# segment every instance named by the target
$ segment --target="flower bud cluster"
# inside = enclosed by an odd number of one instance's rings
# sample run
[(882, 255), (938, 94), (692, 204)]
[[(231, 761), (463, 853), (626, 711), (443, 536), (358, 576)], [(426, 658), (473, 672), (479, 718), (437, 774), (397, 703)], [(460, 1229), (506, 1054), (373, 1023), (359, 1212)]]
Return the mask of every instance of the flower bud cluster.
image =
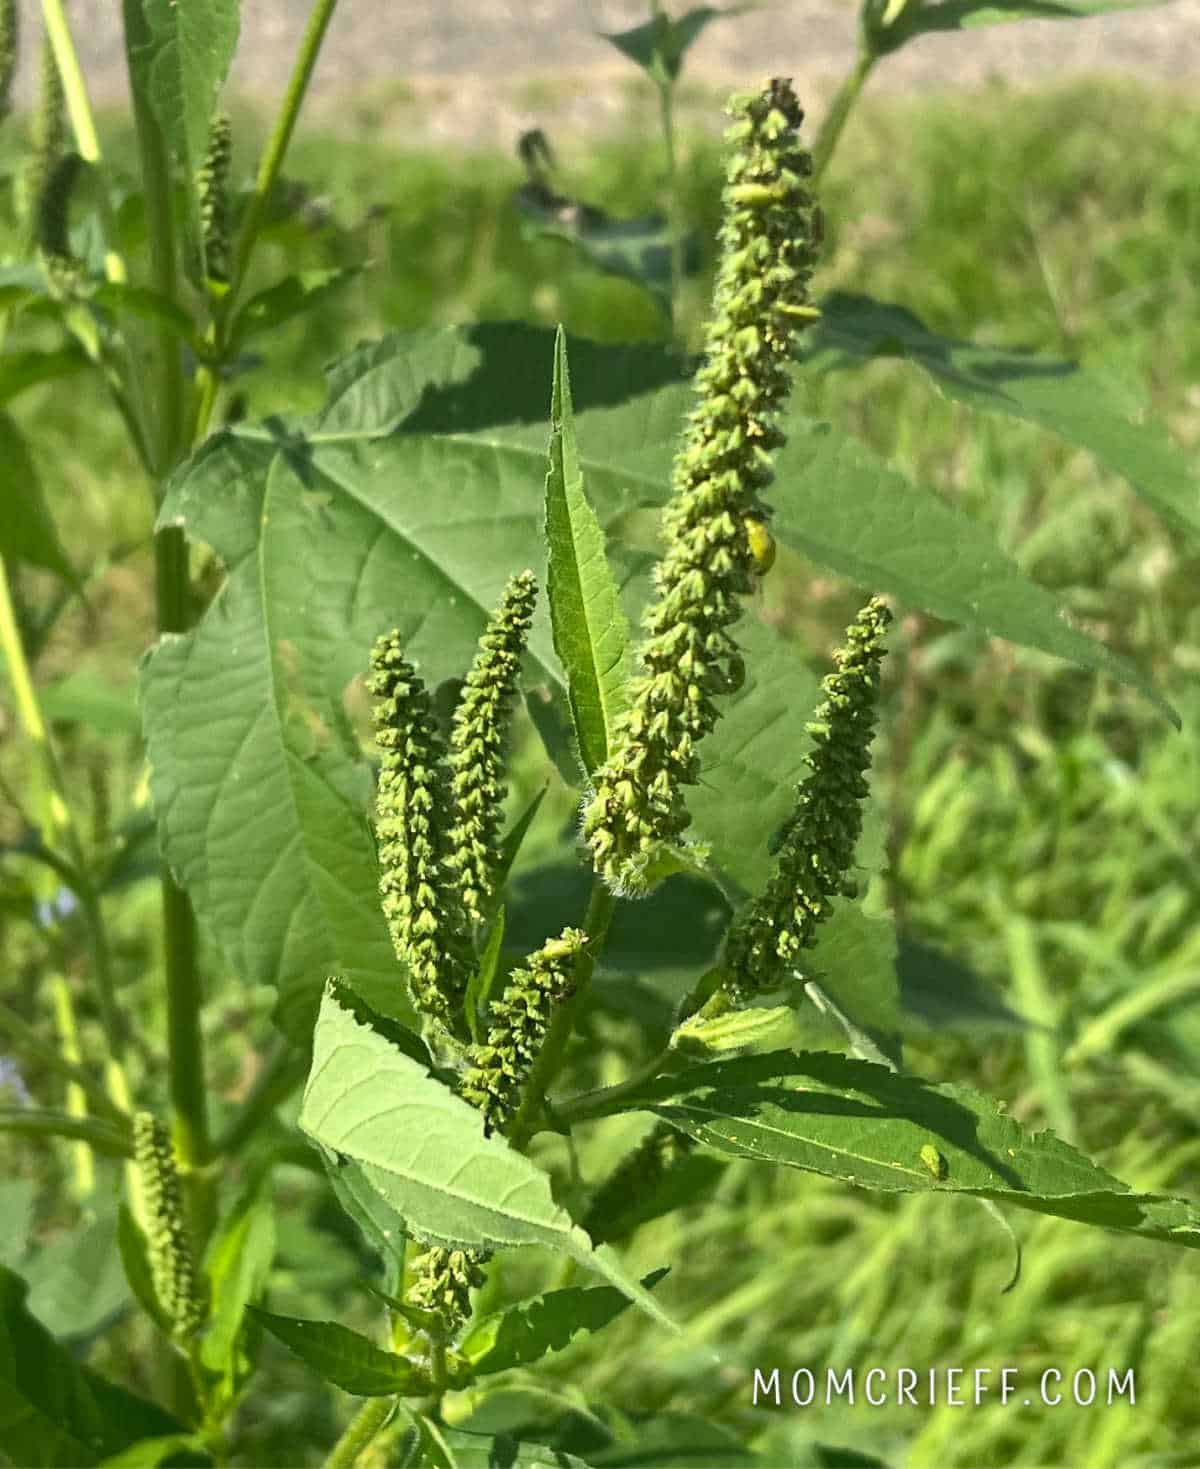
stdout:
[(525, 966), (512, 970), (501, 997), (490, 1005), (487, 1038), (467, 1051), (467, 1066), (460, 1083), (460, 1094), (484, 1114), (486, 1131), (502, 1131), (517, 1113), (524, 1084), (542, 1048), (554, 1007), (571, 994), (574, 985), (576, 960), (588, 940), (583, 930), (568, 928), (526, 959)]
[(197, 177), (200, 221), (204, 250), (204, 269), (207, 280), (219, 287), (228, 286), (232, 265), (232, 235), (229, 200), (229, 175), (232, 156), (232, 139), (230, 119), (224, 115), (218, 115), (212, 122), (206, 157)]
[(884, 602), (874, 597), (864, 606), (848, 630), (845, 646), (834, 652), (836, 671), (823, 679), (824, 698), (807, 728), (815, 743), (806, 761), (810, 771), (798, 788), (794, 812), (772, 843), (778, 855), (776, 869), (766, 888), (732, 924), (725, 944), (726, 987), (737, 1000), (781, 985), (803, 949), (814, 942), (818, 925), (831, 914), (834, 897), (856, 895), (849, 875), (862, 826), (861, 802), (868, 793), (866, 777), (875, 727), (883, 637), (892, 615)]
[(639, 658), (642, 674), (632, 683), (630, 704), (612, 758), (596, 773), (594, 797), (584, 813), (584, 832), (595, 867), (614, 891), (632, 896), (645, 891), (647, 866), (658, 844), (674, 842), (688, 826), (683, 790), (700, 778), (699, 743), (719, 718), (713, 697), (737, 689), (742, 671), (737, 645), (729, 631), (763, 561), (769, 510), (760, 497), (772, 479), (772, 453), (784, 440), (775, 422), (790, 387), (788, 365), (798, 329), (820, 314), (808, 304), (808, 285), (816, 259), (820, 217), (805, 181), (812, 161), (796, 135), (804, 115), (788, 82), (775, 79), (756, 95), (735, 100), (729, 109), (737, 120), (726, 136), (733, 150), (725, 188), (720, 260), (704, 363), (696, 379), (697, 400), (675, 461), (672, 497), (663, 514), (665, 551), (656, 569), (656, 594), (647, 610)]

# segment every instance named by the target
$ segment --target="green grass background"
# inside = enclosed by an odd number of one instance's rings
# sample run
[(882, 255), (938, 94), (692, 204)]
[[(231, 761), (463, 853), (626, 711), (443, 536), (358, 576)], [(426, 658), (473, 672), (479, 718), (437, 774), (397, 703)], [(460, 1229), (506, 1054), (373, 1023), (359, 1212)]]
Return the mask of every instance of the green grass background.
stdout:
[[(1055, 1127), (1136, 1189), (1200, 1194), (1200, 887), (1195, 859), (1200, 818), (1200, 555), (1170, 535), (1124, 484), (1046, 434), (941, 401), (918, 370), (884, 362), (796, 387), (809, 407), (853, 428), (885, 458), (991, 525), (1004, 548), (1091, 630), (1150, 672), (1186, 721), (1176, 734), (1135, 694), (1037, 655), (906, 614), (894, 635), (875, 783), (889, 815), (895, 903), (907, 927), (969, 963), (1031, 1024), (912, 1028), (907, 1055), (913, 1070), (994, 1093), (1027, 1125)], [(521, 1412), (602, 1397), (627, 1412), (689, 1410), (717, 1419), (780, 1466), (806, 1464), (809, 1439), (870, 1450), (898, 1469), (985, 1469), (1005, 1465), (1100, 1469), (1200, 1464), (1196, 1355), (1200, 1262), (1196, 1254), (1029, 1215), (1011, 1219), (1024, 1248), (1024, 1276), (1008, 1294), (1012, 1243), (972, 1200), (939, 1196), (877, 1198), (808, 1177), (734, 1164), (705, 1204), (643, 1229), (631, 1250), (637, 1268), (675, 1262), (661, 1297), (688, 1326), (686, 1350), (674, 1350), (634, 1315), (547, 1363)], [(905, 305), (946, 334), (1100, 363), (1188, 448), (1200, 440), (1200, 111), (1176, 95), (1098, 81), (1050, 91), (863, 104), (822, 188), (829, 240), (817, 290), (841, 287)], [(332, 302), (261, 346), (265, 359), (240, 382), (249, 415), (316, 406), (323, 362), (361, 337), (433, 323), (519, 317), (602, 338), (659, 335), (662, 321), (635, 286), (596, 276), (556, 242), (524, 240), (509, 199), (522, 174), (513, 158), (405, 150), (377, 128), (353, 140), (301, 133), (288, 162), (350, 234), (294, 234), (262, 250), (261, 275), (358, 261), (366, 268)], [(85, 567), (105, 548), (86, 606), (67, 610), (40, 646), (36, 672), (43, 687), (69, 676), (94, 701), (92, 719), (59, 724), (71, 786), (98, 835), (145, 802), (138, 742), (127, 724), (135, 662), (152, 628), (149, 497), (100, 393), (79, 380), (28, 392), (17, 405), (71, 555)], [(1136, 1406), (750, 1409), (748, 1371), (851, 1367), (1137, 1369)], [(374, 1324), (351, 1234), (299, 1169), (279, 1175), (280, 1257), (274, 1307)], [(267, 1384), (242, 1415), (238, 1465), (317, 1463), (346, 1409), (281, 1351), (266, 1348)], [(661, 202), (661, 156), (632, 138), (562, 140), (563, 174), (582, 199), (631, 214)], [(782, 555), (766, 586), (766, 607), (818, 661), (833, 646), (861, 591)], [(109, 903), (126, 998), (160, 1033), (156, 891), (131, 842), (130, 881)], [(270, 1001), (216, 970), (206, 1020), (217, 1096), (242, 1095), (252, 1047), (266, 1044)], [(12, 1002), (48, 1025), (47, 970), (81, 979), (86, 967), (72, 926), (42, 936), (8, 907), (0, 958)], [(78, 1220), (70, 1150), (0, 1144), (0, 1160), (29, 1204), (32, 1238), (40, 1248)], [(721, 157), (716, 139), (697, 133), (683, 144), (682, 210), (710, 243), (717, 217)], [(150, 1392), (156, 1388), (150, 1336), (127, 1322), (90, 1345), (91, 1361)], [(0, 774), (16, 802), (27, 787), (27, 759), (5, 705)], [(49, 580), (25, 571), (18, 587), (31, 626), (54, 594)], [(514, 802), (541, 784), (541, 758), (526, 744), (517, 755)], [(151, 1097), (162, 1090), (161, 1058), (152, 1043), (134, 1062)], [(704, 276), (685, 292), (684, 329), (694, 337), (709, 286)], [(497, 1289), (515, 1293), (549, 1278), (534, 1264), (515, 1266)], [(239, 118), (237, 171), (250, 172), (255, 119)], [(25, 1078), (39, 1100), (57, 1105), (57, 1082), (29, 1066)], [(7, 1258), (19, 1256), (24, 1217), (9, 1212)], [(19, 834), (12, 804), (0, 799), (0, 839)], [(729, 1366), (715, 1374), (696, 1349), (718, 1345)], [(556, 786), (557, 817), (570, 819), (570, 798)]]

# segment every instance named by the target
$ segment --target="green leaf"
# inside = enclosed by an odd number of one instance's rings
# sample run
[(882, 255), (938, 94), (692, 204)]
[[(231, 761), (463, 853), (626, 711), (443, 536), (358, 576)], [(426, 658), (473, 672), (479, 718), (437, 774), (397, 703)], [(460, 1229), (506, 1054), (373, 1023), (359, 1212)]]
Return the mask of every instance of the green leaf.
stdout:
[(499, 972), (505, 927), (505, 909), (501, 905), (493, 919), (483, 951), (469, 983), (464, 1003), (472, 1039), (478, 1044), (486, 1031), (486, 1017), (496, 979)]
[(417, 1429), (424, 1456), (419, 1460), (401, 1461), (400, 1469), (419, 1463), (423, 1469), (589, 1469), (589, 1465), (575, 1455), (537, 1443), (522, 1443), (508, 1434), (486, 1435), (449, 1428), (418, 1416)]
[(275, 328), (318, 305), (323, 299), (359, 273), (357, 267), (306, 271), (288, 276), (250, 297), (236, 314), (230, 333), (231, 349), (237, 350), (252, 336)]
[(136, 0), (127, 8), (136, 18), (127, 17), (130, 69), (136, 88), (144, 93), (164, 133), (170, 153), (182, 165), (194, 195), (194, 181), (207, 155), (210, 127), (219, 92), (233, 57), (239, 33), (239, 0)]
[(777, 454), (777, 480), (770, 493), (776, 511), (771, 530), (780, 544), (790, 546), (858, 583), (893, 595), (936, 616), (1054, 654), (1081, 667), (1108, 674), (1136, 687), (1179, 728), (1179, 717), (1149, 679), (1134, 666), (1062, 620), (1052, 595), (1027, 578), (996, 543), (990, 530), (878, 462), (863, 445), (825, 424), (806, 421), (791, 413), (785, 423), (789, 441)]
[(222, 1223), (207, 1250), (204, 1271), (208, 1281), (211, 1305), (210, 1324), (200, 1343), (200, 1358), (206, 1367), (232, 1381), (237, 1377), (237, 1344), (247, 1310), (266, 1288), (275, 1249), (274, 1211), (270, 1200), (255, 1193), (242, 1201)]
[[(741, 1466), (760, 1466), (767, 1469), (767, 1462), (746, 1447), (726, 1428), (693, 1415), (678, 1413), (665, 1413), (632, 1425), (622, 1440), (588, 1454), (594, 1469), (680, 1469), (737, 1469)], [(792, 1463), (789, 1455), (789, 1469), (816, 1469), (816, 1462), (797, 1459)]]
[(136, 736), (140, 731), (140, 718), (137, 706), (135, 689), (128, 685), (118, 685), (102, 675), (79, 669), (43, 689), (40, 696), (43, 712), (48, 719), (60, 723), (82, 724), (102, 734)]
[(385, 1282), (389, 1291), (398, 1288), (403, 1269), (403, 1252), (407, 1236), (405, 1221), (367, 1181), (359, 1164), (349, 1158), (339, 1157), (322, 1148), (327, 1174), (339, 1203), (358, 1226), (369, 1246), (379, 1255), (384, 1267)]
[(111, 1206), (101, 1214), (51, 1240), (22, 1264), (22, 1273), (28, 1287), (28, 1309), (58, 1339), (68, 1340), (91, 1337), (131, 1304), (117, 1246), (118, 1218)]
[[(935, 1190), (962, 1193), (1149, 1238), (1200, 1248), (1200, 1206), (1178, 1198), (1130, 1192), (1124, 1184), (1049, 1132), (1029, 1135), (992, 1099), (961, 1086), (932, 1084), (871, 1063), (826, 1052), (776, 1053), (702, 1065), (646, 1084), (620, 1110), (648, 1110), (721, 1152), (816, 1172), (861, 1187), (889, 1191)], [(944, 1176), (935, 1178), (922, 1158), (922, 1148), (935, 1146), (945, 1160)]]
[(78, 580), (64, 552), (44, 497), (40, 480), (23, 436), (8, 413), (0, 412), (0, 494), (3, 498), (4, 512), (0, 519), (0, 555), (8, 559), (28, 562), (51, 570), (73, 585), (78, 586)]
[(936, 4), (922, 0), (910, 0), (897, 18), (886, 27), (875, 23), (869, 27), (875, 55), (888, 54), (921, 34), (954, 31), (1027, 19), (1080, 19), (1132, 9), (1149, 8), (1163, 0), (937, 0)]
[(561, 326), (556, 334), (551, 415), (550, 469), (545, 481), (545, 529), (548, 552), (548, 592), (555, 648), (565, 672), (577, 743), (589, 776), (606, 761), (614, 743), (618, 720), (627, 707), (627, 691), (630, 672), (628, 626), (619, 605), (617, 586), (606, 560), (603, 531), (586, 498), (576, 444), (566, 343)]
[(984, 347), (942, 336), (905, 308), (846, 293), (834, 293), (821, 303), (822, 317), (810, 339), (815, 363), (841, 366), (851, 360), (886, 355), (902, 356), (928, 373), (943, 396), (973, 408), (1014, 417), (1038, 425), (1094, 455), (1099, 462), (1123, 478), (1174, 529), (1193, 537), (1200, 536), (1200, 513), (1190, 455), (1177, 446), (1157, 421), (1139, 422), (1132, 418), (1124, 396), (1101, 370), (1032, 353)]
[(72, 346), (49, 350), (29, 349), (4, 353), (0, 358), (0, 404), (5, 404), (27, 388), (75, 374), (91, 366), (88, 357), (78, 346)]
[(674, 82), (680, 74), (685, 53), (708, 25), (714, 20), (737, 14), (746, 7), (735, 6), (720, 10), (702, 5), (674, 19), (661, 10), (656, 12), (653, 19), (641, 25), (619, 33), (600, 33), (603, 38), (645, 70), (653, 79)]
[(8, 1457), (26, 1469), (87, 1469), (145, 1437), (182, 1432), (182, 1426), (154, 1404), (131, 1395), (75, 1361), (25, 1308), (26, 1284), (12, 1272), (0, 1266), (0, 1443)]
[[(551, 1352), (562, 1350), (581, 1332), (597, 1332), (628, 1308), (630, 1302), (620, 1291), (607, 1287), (574, 1287), (549, 1292), (478, 1321), (458, 1348), (470, 1360), (475, 1375), (485, 1375), (531, 1364)], [(641, 1285), (650, 1290), (668, 1273), (664, 1268), (645, 1277)]]
[(677, 1329), (645, 1289), (627, 1276), (612, 1251), (593, 1249), (590, 1239), (552, 1198), (549, 1176), (497, 1135), (484, 1136), (482, 1115), (432, 1077), (427, 1070), (360, 1023), (327, 992), (323, 999), (314, 1039), (313, 1065), (300, 1113), (300, 1127), (323, 1146), (359, 1162), (365, 1178), (421, 1237), (488, 1249), (535, 1244), (568, 1255), (600, 1274), (665, 1327)]
[[(103, 1460), (99, 1469), (157, 1469), (168, 1459), (177, 1464), (208, 1466), (212, 1461), (199, 1438), (193, 1434), (179, 1433), (143, 1439), (124, 1450)], [(189, 1454), (185, 1460), (176, 1457), (182, 1452)]]
[(277, 1315), (251, 1305), (248, 1310), (253, 1319), (284, 1344), (325, 1380), (357, 1396), (423, 1396), (432, 1390), (432, 1381), (419, 1365), (397, 1354), (382, 1350), (360, 1334), (334, 1322), (315, 1321)]
[(196, 353), (200, 348), (195, 323), (187, 311), (169, 298), (149, 289), (124, 282), (104, 282), (91, 293), (89, 301), (118, 317), (129, 316), (165, 327)]

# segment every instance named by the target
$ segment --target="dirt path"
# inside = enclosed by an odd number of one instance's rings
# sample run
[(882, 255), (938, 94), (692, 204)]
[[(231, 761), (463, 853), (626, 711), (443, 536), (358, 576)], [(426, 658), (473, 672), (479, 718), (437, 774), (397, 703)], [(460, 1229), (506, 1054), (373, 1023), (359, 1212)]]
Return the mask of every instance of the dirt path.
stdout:
[[(619, 128), (635, 97), (637, 71), (597, 34), (641, 23), (649, 9), (645, 0), (439, 0), (394, 5), (385, 0), (340, 0), (313, 84), (326, 116), (353, 126), (381, 127), (412, 140), (510, 146), (519, 129), (537, 123), (565, 130)], [(1175, 0), (1169, 4), (1081, 21), (1028, 21), (923, 37), (883, 63), (869, 85), (879, 93), (916, 93), (929, 89), (977, 86), (994, 76), (1017, 86), (1083, 73), (1131, 75), (1181, 88), (1200, 79), (1200, 0)], [(711, 24), (690, 53), (685, 77), (705, 90), (751, 85), (768, 73), (791, 75), (803, 97), (820, 106), (854, 59), (855, 7), (847, 0), (783, 0)], [(232, 89), (264, 98), (282, 90), (309, 7), (308, 0), (243, 0), (243, 41), (233, 76)], [(125, 87), (119, 40), (119, 7), (110, 0), (72, 0), (69, 6), (94, 97), (115, 100)], [(36, 0), (23, 0), (29, 39), (36, 34)], [(672, 13), (682, 13), (694, 0), (667, 0)], [(29, 86), (31, 45), (27, 44), (22, 83)]]

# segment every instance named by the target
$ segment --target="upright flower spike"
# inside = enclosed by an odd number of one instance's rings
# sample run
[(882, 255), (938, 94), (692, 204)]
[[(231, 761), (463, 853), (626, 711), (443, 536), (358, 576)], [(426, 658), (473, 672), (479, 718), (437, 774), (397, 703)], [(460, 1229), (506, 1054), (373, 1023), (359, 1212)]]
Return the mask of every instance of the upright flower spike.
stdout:
[(537, 595), (537, 581), (530, 570), (509, 580), (502, 599), (484, 633), (452, 719), (451, 754), (453, 823), (450, 831), (448, 864), (460, 886), (459, 897), (471, 921), (484, 922), (485, 908), (492, 895), (505, 786), (503, 782), (503, 762), (507, 727)]
[(726, 989), (735, 1000), (780, 986), (802, 949), (813, 943), (818, 925), (831, 914), (833, 897), (856, 892), (848, 877), (862, 826), (861, 802), (869, 791), (865, 777), (876, 723), (880, 664), (884, 653), (883, 637), (892, 615), (880, 598), (871, 598), (848, 629), (845, 645), (833, 654), (837, 670), (823, 680), (824, 698), (807, 729), (816, 742), (806, 761), (811, 771), (798, 788), (794, 812), (772, 843), (777, 853), (777, 867), (764, 892), (732, 924), (725, 944)]
[(229, 174), (232, 155), (232, 140), (230, 120), (226, 115), (217, 115), (212, 123), (207, 154), (197, 178), (200, 220), (204, 249), (204, 267), (206, 280), (220, 292), (229, 284), (232, 261), (232, 236), (229, 202)]
[(738, 648), (730, 633), (769, 543), (769, 510), (760, 497), (772, 479), (771, 452), (784, 442), (776, 421), (789, 389), (788, 362), (798, 330), (820, 315), (808, 302), (808, 285), (816, 259), (820, 215), (804, 182), (812, 163), (796, 134), (804, 115), (787, 80), (773, 80), (757, 95), (731, 102), (735, 123), (726, 136), (733, 150), (724, 195), (720, 261), (703, 366), (695, 380), (698, 398), (674, 464), (672, 497), (663, 514), (665, 550), (656, 572), (656, 595), (645, 615), (640, 666), (614, 755), (595, 775), (595, 796), (584, 812), (584, 832), (596, 870), (616, 892), (635, 897), (646, 889), (645, 868), (658, 845), (676, 840), (689, 824), (683, 788), (699, 782), (699, 743), (719, 718), (713, 697), (737, 689), (742, 674)]
[(134, 1158), (142, 1180), (145, 1197), (150, 1264), (155, 1293), (176, 1335), (188, 1336), (198, 1329), (205, 1314), (182, 1202), (176, 1159), (168, 1130), (162, 1121), (149, 1112), (139, 1112), (133, 1119)]
[(486, 1131), (503, 1131), (519, 1111), (524, 1086), (542, 1047), (554, 1008), (571, 994), (575, 977), (575, 962), (587, 942), (587, 933), (569, 927), (526, 959), (525, 966), (512, 971), (501, 997), (490, 1005), (487, 1039), (467, 1050), (467, 1065), (458, 1088), (462, 1096), (484, 1114)]
[(31, 118), (28, 157), (22, 176), (22, 216), (31, 242), (37, 244), (41, 203), (53, 170), (67, 147), (67, 124), (64, 93), (52, 47), (46, 37), (42, 45), (38, 98)]
[(376, 798), (376, 833), (381, 872), (379, 884), (383, 910), (398, 958), (409, 969), (414, 1004), (453, 1032), (462, 1029), (462, 1005), (472, 965), (464, 913), (447, 875), (445, 835), (449, 822), (450, 800), (443, 742), (432, 715), (430, 698), (421, 679), (402, 653), (398, 632), (379, 637), (373, 650), (367, 688), (379, 701), (373, 710), (377, 742), (383, 754)]

